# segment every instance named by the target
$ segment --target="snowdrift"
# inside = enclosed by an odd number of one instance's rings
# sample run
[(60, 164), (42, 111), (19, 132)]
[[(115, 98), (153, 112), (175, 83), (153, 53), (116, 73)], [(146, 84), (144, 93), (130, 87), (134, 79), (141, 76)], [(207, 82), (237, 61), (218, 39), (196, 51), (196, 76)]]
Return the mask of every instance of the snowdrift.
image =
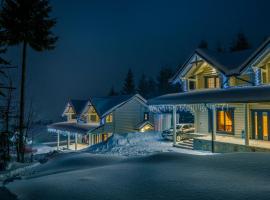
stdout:
[(94, 155), (90, 153), (67, 153), (55, 157), (54, 159), (40, 167), (33, 176), (24, 177), (24, 179), (15, 181), (7, 185), (7, 188), (21, 200), (29, 200), (33, 199), (44, 200), (55, 200), (59, 199), (72, 200), (76, 199), (81, 200), (87, 200), (91, 199), (100, 200), (108, 199), (113, 200), (134, 200), (141, 199), (148, 200), (153, 199), (157, 200), (176, 199), (192, 200), (196, 199), (205, 200), (232, 200), (253, 199), (268, 200), (270, 191), (270, 176), (269, 172), (270, 164), (270, 155), (266, 153), (247, 153), (223, 154), (207, 156), (203, 156), (175, 153), (161, 153), (148, 156), (128, 158), (119, 158), (103, 155)]
[(180, 149), (178, 148), (172, 147), (172, 142), (164, 141), (161, 136), (160, 132), (133, 132), (135, 133), (118, 134), (114, 134), (106, 143), (102, 143), (92, 146), (85, 151), (92, 153), (99, 154), (103, 154), (123, 156), (131, 157), (138, 156), (150, 155), (155, 153), (168, 152), (176, 152), (192, 154), (197, 154), (204, 155), (210, 153), (204, 152), (196, 151)]

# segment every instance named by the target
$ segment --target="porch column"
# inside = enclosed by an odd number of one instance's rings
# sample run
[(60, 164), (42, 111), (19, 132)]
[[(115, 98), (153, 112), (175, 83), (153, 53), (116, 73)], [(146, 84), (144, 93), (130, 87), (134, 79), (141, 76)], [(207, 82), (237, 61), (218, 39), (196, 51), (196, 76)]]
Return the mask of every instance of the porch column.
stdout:
[(216, 152), (215, 151), (214, 142), (216, 139), (216, 123), (217, 125), (216, 120), (216, 108), (215, 104), (213, 105), (212, 106), (212, 117), (213, 121), (212, 124), (213, 122), (212, 127), (212, 146), (211, 144), (212, 148), (212, 153)]
[(245, 107), (245, 145), (248, 146), (249, 144), (249, 137), (250, 133), (248, 132), (250, 132), (249, 127), (249, 121), (250, 123), (249, 114), (249, 106), (246, 102)]
[(176, 106), (173, 106), (173, 145), (176, 145)]
[(76, 134), (75, 132), (75, 150), (77, 150), (78, 136), (77, 132)]
[(59, 151), (60, 139), (60, 135), (58, 131), (57, 136), (57, 151)]
[(68, 131), (67, 144), (67, 149), (71, 148), (70, 147), (70, 133)]
[(89, 132), (88, 137), (88, 143), (90, 147), (91, 145), (91, 134)]

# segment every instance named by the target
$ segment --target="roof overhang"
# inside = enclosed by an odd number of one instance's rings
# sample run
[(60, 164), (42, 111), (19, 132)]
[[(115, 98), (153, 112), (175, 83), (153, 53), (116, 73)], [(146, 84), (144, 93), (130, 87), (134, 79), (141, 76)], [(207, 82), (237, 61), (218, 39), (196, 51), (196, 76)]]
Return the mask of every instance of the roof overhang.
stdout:
[(195, 104), (211, 104), (234, 103), (253, 103), (266, 102), (270, 102), (270, 85), (266, 86), (258, 86), (242, 87), (222, 89), (213, 89), (197, 91), (169, 94), (157, 97), (152, 99), (148, 102), (150, 106), (159, 105), (172, 105)]
[(97, 125), (98, 126), (84, 124), (80, 124), (73, 122), (75, 123), (69, 122), (58, 122), (60, 123), (55, 123), (47, 126), (48, 131), (51, 132), (59, 133), (64, 135), (69, 134), (73, 135), (76, 134), (85, 134), (99, 126)]

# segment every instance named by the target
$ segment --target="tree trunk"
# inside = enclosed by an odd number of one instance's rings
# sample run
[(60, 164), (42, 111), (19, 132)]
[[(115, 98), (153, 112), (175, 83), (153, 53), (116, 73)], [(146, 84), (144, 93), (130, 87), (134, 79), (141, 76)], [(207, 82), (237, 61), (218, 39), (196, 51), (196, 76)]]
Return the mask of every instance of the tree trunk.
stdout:
[(25, 112), (24, 114), (25, 108), (25, 89), (26, 71), (26, 60), (27, 46), (27, 42), (25, 41), (23, 42), (22, 57), (22, 63), (21, 74), (21, 78), (20, 97), (20, 107), (19, 126), (19, 146), (20, 156), (19, 160), (22, 162), (24, 162), (24, 154), (25, 150), (24, 145), (24, 118)]

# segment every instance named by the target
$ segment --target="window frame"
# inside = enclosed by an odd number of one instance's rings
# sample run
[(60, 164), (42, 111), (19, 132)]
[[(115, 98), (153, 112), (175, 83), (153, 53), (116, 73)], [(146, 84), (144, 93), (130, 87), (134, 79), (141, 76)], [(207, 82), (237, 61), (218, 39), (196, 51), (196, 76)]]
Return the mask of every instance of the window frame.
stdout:
[[(235, 120), (234, 116), (235, 108), (221, 109), (223, 108), (217, 108), (216, 111), (216, 133), (224, 134), (233, 135), (235, 134), (235, 122), (234, 118)], [(225, 119), (225, 112), (231, 112), (232, 122), (232, 131), (230, 132), (223, 130), (218, 130), (218, 122), (219, 124), (218, 117), (218, 112), (221, 112), (219, 111), (224, 111), (224, 126), (226, 126)]]
[(112, 123), (113, 121), (113, 113), (109, 113), (111, 114), (106, 115), (105, 120), (106, 123)]
[[(211, 76), (204, 76), (204, 80), (205, 86), (204, 84), (205, 88), (209, 89), (220, 88), (221, 86), (221, 82), (219, 81), (221, 81), (219, 76), (218, 75), (215, 75)], [(208, 79), (211, 79), (209, 78), (214, 78), (214, 87), (209, 87), (208, 83)], [(217, 81), (219, 84), (217, 87)], [(218, 78), (218, 81), (217, 80)]]
[(143, 119), (144, 121), (148, 121), (149, 119), (149, 112), (144, 112)]

